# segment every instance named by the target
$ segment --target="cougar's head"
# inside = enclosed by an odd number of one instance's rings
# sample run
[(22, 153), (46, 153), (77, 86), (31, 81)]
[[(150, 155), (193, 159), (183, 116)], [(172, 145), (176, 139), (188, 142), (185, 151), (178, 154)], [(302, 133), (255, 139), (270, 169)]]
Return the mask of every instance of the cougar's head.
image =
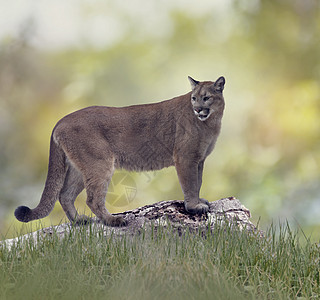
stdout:
[(191, 98), (192, 107), (195, 114), (200, 121), (204, 121), (208, 119), (212, 114), (217, 113), (222, 113), (224, 108), (224, 101), (222, 92), (223, 92), (225, 81), (224, 77), (220, 77), (214, 82), (200, 82), (194, 79), (189, 76), (188, 78), (191, 84), (192, 89)]

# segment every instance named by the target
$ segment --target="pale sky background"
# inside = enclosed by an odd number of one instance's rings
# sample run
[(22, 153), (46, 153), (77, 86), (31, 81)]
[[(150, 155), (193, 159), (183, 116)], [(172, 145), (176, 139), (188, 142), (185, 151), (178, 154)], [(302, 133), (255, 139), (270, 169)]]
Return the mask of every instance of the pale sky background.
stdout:
[(132, 23), (125, 20), (127, 18), (133, 19), (139, 29), (136, 36), (160, 36), (170, 34), (170, 12), (175, 9), (182, 10), (187, 13), (201, 16), (206, 12), (212, 10), (221, 15), (227, 13), (231, 0), (203, 0), (199, 1), (189, 0), (157, 0), (152, 1), (138, 0), (115, 1), (97, 0), (16, 0), (12, 1), (0, 0), (0, 40), (16, 37), (28, 21), (35, 26), (31, 41), (34, 46), (47, 49), (59, 49), (71, 46), (89, 45), (95, 47), (107, 47), (117, 41)]

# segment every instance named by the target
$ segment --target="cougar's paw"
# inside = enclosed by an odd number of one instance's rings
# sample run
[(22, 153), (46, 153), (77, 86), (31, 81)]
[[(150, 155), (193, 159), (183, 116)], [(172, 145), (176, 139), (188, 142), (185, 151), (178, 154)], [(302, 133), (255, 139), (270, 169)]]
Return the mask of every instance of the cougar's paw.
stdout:
[(91, 223), (92, 221), (92, 219), (85, 215), (79, 215), (81, 216), (77, 216), (77, 217), (74, 221), (75, 224), (78, 225), (86, 225)]
[(185, 202), (185, 207), (186, 211), (192, 214), (200, 214), (198, 215), (206, 214), (209, 210), (209, 205), (205, 203), (201, 202), (194, 205), (195, 204), (192, 204)]
[(112, 216), (112, 218), (109, 218), (105, 223), (104, 221), (105, 225), (116, 227), (122, 227), (127, 225), (127, 221), (121, 216)]
[(201, 203), (203, 203), (209, 206), (209, 201), (203, 198), (200, 198)]

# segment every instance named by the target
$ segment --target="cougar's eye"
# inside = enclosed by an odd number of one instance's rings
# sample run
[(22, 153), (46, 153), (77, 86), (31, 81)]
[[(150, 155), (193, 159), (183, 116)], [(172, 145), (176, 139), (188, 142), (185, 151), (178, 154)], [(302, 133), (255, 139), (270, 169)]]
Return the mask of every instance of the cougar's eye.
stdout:
[(209, 100), (209, 97), (205, 96), (207, 97), (203, 97), (203, 101), (205, 101)]
[(196, 97), (193, 96), (191, 97), (192, 101), (196, 101)]

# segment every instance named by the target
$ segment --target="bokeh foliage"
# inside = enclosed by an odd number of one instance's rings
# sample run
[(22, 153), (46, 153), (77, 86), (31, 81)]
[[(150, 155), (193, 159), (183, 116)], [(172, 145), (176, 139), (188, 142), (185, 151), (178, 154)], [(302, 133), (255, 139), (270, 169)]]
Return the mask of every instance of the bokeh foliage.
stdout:
[[(320, 201), (319, 171), (320, 163), (320, 124), (319, 120), (320, 100), (320, 3), (315, 0), (262, 0), (248, 1), (232, 0), (221, 9), (221, 2), (217, 1), (217, 7), (193, 11), (179, 7), (166, 8), (166, 2), (153, 2), (153, 14), (161, 13), (166, 21), (154, 27), (150, 15), (145, 19), (116, 3), (106, 1), (107, 5), (87, 4), (83, 6), (84, 11), (97, 11), (101, 14), (112, 14), (123, 26), (118, 38), (110, 46), (96, 47), (84, 41), (81, 45), (54, 50), (34, 46), (31, 41), (33, 33), (26, 24), (19, 36), (3, 39), (0, 43), (0, 194), (2, 218), (8, 224), (18, 225), (12, 218), (13, 208), (19, 204), (34, 206), (38, 201), (45, 181), (50, 133), (57, 120), (67, 113), (89, 105), (107, 105), (120, 106), (158, 101), (186, 93), (190, 88), (186, 76), (190, 75), (199, 80), (214, 80), (221, 75), (225, 75), (227, 81), (225, 89), (226, 109), (222, 132), (215, 150), (206, 163), (202, 193), (210, 201), (226, 196), (235, 195), (249, 208), (256, 219), (260, 216), (263, 224), (280, 217), (298, 220), (308, 232), (320, 224)], [(173, 168), (155, 173), (130, 174), (136, 183), (137, 193), (134, 201), (121, 208), (107, 206), (112, 212), (128, 209), (157, 201), (183, 197), (175, 172)], [(54, 213), (48, 220), (55, 222), (64, 216), (58, 204)], [(83, 18), (94, 18), (89, 13)]]

